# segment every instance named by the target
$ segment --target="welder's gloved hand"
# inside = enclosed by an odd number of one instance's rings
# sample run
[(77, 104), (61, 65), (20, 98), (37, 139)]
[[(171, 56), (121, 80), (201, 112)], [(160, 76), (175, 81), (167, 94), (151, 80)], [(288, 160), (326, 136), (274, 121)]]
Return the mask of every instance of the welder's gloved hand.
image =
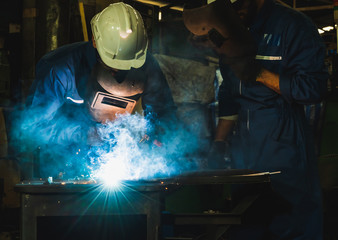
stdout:
[(163, 143), (156, 139), (150, 139), (152, 138), (148, 135), (146, 134), (139, 140), (139, 144), (148, 144), (148, 145), (150, 144), (151, 146), (162, 147)]
[(224, 141), (216, 141), (214, 142), (213, 142), (208, 154), (207, 158), (208, 164), (208, 168), (211, 169), (226, 169), (230, 167), (230, 160), (229, 156), (228, 151), (229, 150), (228, 143)]

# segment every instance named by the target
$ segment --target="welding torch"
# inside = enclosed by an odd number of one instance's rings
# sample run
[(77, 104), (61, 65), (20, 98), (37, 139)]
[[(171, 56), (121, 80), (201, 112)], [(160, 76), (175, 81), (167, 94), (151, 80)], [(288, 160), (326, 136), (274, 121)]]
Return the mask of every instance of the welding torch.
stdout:
[[(147, 143), (150, 139), (150, 137), (146, 134), (140, 139), (139, 143)], [(153, 144), (157, 146), (158, 147), (162, 147), (162, 143), (156, 139), (153, 141)]]

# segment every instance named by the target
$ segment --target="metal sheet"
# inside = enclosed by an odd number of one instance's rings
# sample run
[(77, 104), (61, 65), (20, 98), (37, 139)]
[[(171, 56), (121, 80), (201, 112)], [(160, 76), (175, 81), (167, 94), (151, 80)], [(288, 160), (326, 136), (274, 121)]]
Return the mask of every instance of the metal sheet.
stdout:
[[(124, 191), (137, 191), (141, 192), (156, 191), (164, 191), (171, 186), (210, 184), (236, 184), (257, 183), (270, 182), (270, 177), (271, 173), (267, 172), (259, 172), (251, 170), (241, 169), (228, 169), (226, 170), (209, 170), (189, 172), (168, 178), (161, 178), (142, 180), (125, 180), (120, 182), (120, 187)], [(15, 186), (15, 190), (19, 192), (32, 193), (58, 193), (96, 191), (101, 191), (106, 186), (92, 179), (68, 180), (58, 179), (49, 184), (48, 179), (40, 179), (36, 180), (32, 180), (27, 180), (20, 183)]]
[(270, 178), (271, 172), (259, 172), (251, 170), (241, 169), (228, 169), (226, 170), (210, 170), (202, 172), (198, 171), (186, 173), (170, 179), (163, 180), (165, 184), (187, 185), (210, 184), (236, 184), (257, 183), (270, 182)]

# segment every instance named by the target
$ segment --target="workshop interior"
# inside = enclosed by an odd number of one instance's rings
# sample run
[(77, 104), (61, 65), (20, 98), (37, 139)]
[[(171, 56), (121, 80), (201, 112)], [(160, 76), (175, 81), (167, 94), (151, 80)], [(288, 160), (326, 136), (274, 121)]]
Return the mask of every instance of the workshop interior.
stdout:
[[(260, 172), (249, 169), (232, 169), (230, 165), (231, 157), (223, 157), (228, 165), (224, 169), (196, 171), (204, 166), (218, 121), (218, 99), (219, 87), (223, 80), (217, 55), (212, 50), (196, 46), (191, 42), (192, 35), (183, 22), (183, 9), (192, 1), (184, 0), (8, 0), (2, 1), (0, 23), (0, 240), (100, 239), (129, 240), (217, 240), (230, 239), (228, 233), (233, 229), (240, 230), (259, 224), (267, 224), (274, 215), (289, 208), (289, 204), (269, 187), (274, 176), (282, 173), (278, 171)], [(134, 114), (98, 128), (101, 133), (106, 137), (122, 138), (123, 144), (109, 142), (101, 148), (96, 144), (91, 150), (79, 145), (72, 153), (65, 153), (64, 146), (47, 146), (49, 151), (43, 151), (44, 146), (18, 152), (17, 129), (16, 112), (23, 109), (36, 75), (36, 64), (45, 54), (62, 46), (77, 42), (92, 41), (91, 19), (110, 4), (124, 2), (137, 10), (142, 17), (148, 38), (148, 52), (153, 54), (168, 83), (177, 111), (177, 118), (182, 124), (173, 129), (167, 128), (164, 139), (153, 139), (147, 135), (148, 122), (144, 120), (140, 100), (113, 97), (103, 93), (96, 95), (92, 106), (100, 101), (123, 108), (133, 107)], [(320, 104), (305, 105), (304, 112), (313, 130), (323, 206), (323, 240), (338, 240), (338, 37), (338, 2), (334, 0), (275, 0), (278, 4), (301, 12), (310, 18), (316, 26), (326, 48), (325, 64), (329, 73), (327, 81), (327, 94)], [(102, 161), (108, 158), (122, 158), (128, 158), (131, 176), (117, 164)], [(245, 195), (232, 196), (233, 185), (244, 190)], [(109, 185), (95, 177), (100, 169), (100, 176), (109, 176)], [(81, 165), (82, 158), (89, 157), (94, 165)], [(49, 160), (49, 152), (56, 152), (57, 160)], [(25, 118), (35, 118), (43, 113), (39, 112)], [(131, 135), (125, 138), (123, 128)], [(113, 152), (115, 145), (123, 148)]]

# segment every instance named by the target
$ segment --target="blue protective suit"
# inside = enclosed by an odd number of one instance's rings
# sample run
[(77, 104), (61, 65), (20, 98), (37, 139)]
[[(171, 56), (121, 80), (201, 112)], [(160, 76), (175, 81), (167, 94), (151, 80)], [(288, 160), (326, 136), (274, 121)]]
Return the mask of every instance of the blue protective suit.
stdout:
[(292, 212), (276, 217), (269, 227), (273, 236), (272, 239), (322, 239), (322, 217), (321, 194), (317, 170), (317, 166), (312, 134), (308, 127), (304, 112), (304, 105), (319, 103), (326, 94), (328, 73), (324, 64), (325, 47), (316, 27), (305, 15), (275, 3), (273, 0), (266, 0), (250, 28), (258, 47), (257, 58), (262, 67), (280, 75), (280, 95), (261, 83), (245, 83), (236, 78), (227, 65), (220, 66), (223, 78), (224, 79), (219, 92), (219, 110), (220, 116), (238, 115), (238, 120), (231, 141), (232, 168), (251, 169), (261, 171), (281, 171), (281, 174), (274, 175), (271, 180), (273, 189), (292, 204)]
[[(85, 96), (92, 70), (99, 58), (96, 49), (92, 46), (92, 42), (79, 42), (63, 46), (45, 55), (38, 63), (36, 67), (36, 78), (32, 85), (31, 92), (27, 99), (27, 107), (23, 113), (22, 122), (20, 123), (21, 131), (21, 138), (25, 142), (20, 147), (25, 147), (24, 151), (31, 151), (40, 145), (40, 151), (41, 171), (46, 170), (50, 177), (53, 173), (51, 167), (55, 168), (54, 175), (71, 160), (70, 170), (77, 161), (82, 161), (80, 156), (75, 159), (78, 153), (78, 149), (87, 149), (87, 137), (89, 132), (97, 123), (93, 121), (89, 113)], [(175, 120), (176, 107), (173, 100), (169, 86), (157, 62), (154, 57), (148, 54), (144, 65), (140, 68), (127, 71), (118, 71), (115, 77), (123, 78), (132, 76), (137, 81), (143, 81), (144, 85), (144, 90), (141, 95), (142, 99), (142, 105), (146, 115), (151, 114), (152, 119), (156, 119), (156, 123), (162, 123), (166, 121)], [(45, 165), (47, 169), (42, 169)]]
[[(98, 56), (96, 49), (92, 47), (92, 42), (78, 42), (61, 47), (45, 55), (38, 63), (36, 67), (36, 78), (32, 86), (30, 95), (27, 100), (27, 109), (34, 112), (30, 117), (36, 116), (39, 118), (31, 121), (36, 122), (35, 126), (45, 137), (44, 142), (53, 142), (64, 145), (81, 140), (87, 134), (86, 129), (90, 124), (94, 124), (91, 120), (86, 106), (85, 97), (89, 77), (94, 66), (97, 62)], [(142, 107), (146, 110), (146, 114), (154, 114), (158, 119), (172, 118), (175, 114), (176, 108), (167, 82), (156, 60), (149, 53), (145, 63), (140, 69), (132, 69), (128, 71), (120, 71), (116, 74), (120, 74), (124, 77), (131, 75), (138, 78), (134, 81), (143, 81), (145, 86), (142, 96)], [(66, 118), (69, 120), (66, 124), (57, 124)]]

